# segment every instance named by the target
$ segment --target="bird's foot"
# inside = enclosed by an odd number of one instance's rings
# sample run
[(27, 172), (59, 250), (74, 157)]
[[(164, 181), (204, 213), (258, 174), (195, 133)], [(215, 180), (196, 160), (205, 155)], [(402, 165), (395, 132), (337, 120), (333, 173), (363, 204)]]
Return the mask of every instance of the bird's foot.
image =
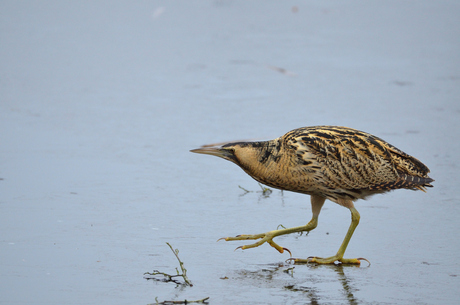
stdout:
[(265, 233), (250, 235), (238, 235), (234, 237), (227, 237), (221, 238), (217, 241), (222, 240), (228, 241), (243, 240), (255, 240), (259, 239), (261, 240), (252, 244), (240, 246), (235, 249), (235, 250), (239, 249), (243, 249), (243, 250), (251, 248), (254, 248), (259, 246), (266, 242), (271, 246), (281, 253), (285, 251), (289, 252), (290, 255), (293, 256), (292, 255), (289, 249), (280, 246), (273, 241), (273, 238), (277, 236), (276, 232), (278, 232), (278, 230), (273, 230), (275, 231), (270, 231)]
[(292, 262), (295, 264), (304, 264), (308, 263), (321, 264), (341, 264), (360, 265), (362, 260), (365, 261), (370, 264), (370, 263), (367, 259), (363, 258), (357, 258), (347, 259), (337, 255), (326, 258), (314, 257), (309, 257), (306, 259), (291, 258), (286, 261)]

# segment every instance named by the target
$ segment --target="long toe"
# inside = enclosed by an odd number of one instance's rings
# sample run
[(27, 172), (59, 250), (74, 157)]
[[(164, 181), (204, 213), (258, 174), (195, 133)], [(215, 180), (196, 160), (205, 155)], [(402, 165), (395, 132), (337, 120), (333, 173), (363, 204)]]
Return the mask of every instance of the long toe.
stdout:
[(337, 256), (333, 256), (325, 258), (317, 257), (308, 257), (307, 259), (291, 258), (286, 261), (292, 262), (295, 264), (305, 264), (309, 263), (320, 264), (339, 264), (356, 265), (360, 265), (362, 260), (367, 261), (370, 266), (370, 262), (367, 259), (363, 258), (353, 258), (351, 259), (341, 258)]
[(218, 241), (223, 240), (227, 241), (244, 240), (254, 240), (264, 238), (266, 234), (264, 233), (262, 233), (260, 234), (249, 235), (249, 234), (238, 235), (234, 237), (225, 237), (218, 239)]
[(255, 240), (260, 239), (260, 240), (252, 244), (240, 246), (235, 249), (235, 250), (239, 249), (243, 249), (243, 250), (251, 248), (254, 248), (259, 246), (266, 242), (271, 246), (277, 250), (278, 252), (282, 253), (286, 250), (287, 252), (291, 253), (289, 250), (280, 246), (273, 241), (273, 238), (277, 235), (273, 233), (277, 232), (275, 231), (271, 231), (265, 233), (250, 235), (238, 235), (234, 237), (228, 237), (219, 239), (218, 241), (224, 239), (225, 241), (246, 240)]

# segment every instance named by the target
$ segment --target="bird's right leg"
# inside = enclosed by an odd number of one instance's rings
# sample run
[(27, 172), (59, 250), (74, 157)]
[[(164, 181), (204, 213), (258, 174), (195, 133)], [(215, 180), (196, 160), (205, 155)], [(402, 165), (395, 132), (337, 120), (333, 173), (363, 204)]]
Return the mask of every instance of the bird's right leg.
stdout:
[(359, 224), (360, 216), (359, 212), (355, 209), (352, 200), (342, 201), (340, 204), (349, 208), (351, 213), (351, 223), (346, 235), (336, 255), (329, 257), (325, 258), (317, 257), (310, 257), (306, 259), (290, 258), (289, 260), (293, 261), (296, 264), (308, 263), (325, 264), (334, 264), (337, 262), (344, 264), (351, 264), (360, 265), (362, 260), (366, 261), (370, 264), (368, 260), (364, 258), (353, 258), (349, 259), (343, 258), (345, 252), (353, 233), (358, 225)]
[(307, 225), (292, 228), (276, 230), (270, 231), (265, 233), (250, 235), (240, 235), (233, 237), (228, 237), (219, 239), (219, 240), (224, 239), (225, 241), (244, 240), (253, 240), (262, 239), (255, 243), (238, 247), (237, 249), (247, 249), (257, 247), (261, 245), (266, 242), (277, 250), (282, 253), (286, 250), (290, 252), (289, 250), (280, 246), (273, 241), (273, 237), (274, 238), (281, 235), (289, 234), (297, 232), (308, 232), (316, 228), (318, 223), (318, 218), (322, 207), (325, 201), (325, 198), (320, 196), (312, 195), (311, 197), (312, 211), (313, 217)]

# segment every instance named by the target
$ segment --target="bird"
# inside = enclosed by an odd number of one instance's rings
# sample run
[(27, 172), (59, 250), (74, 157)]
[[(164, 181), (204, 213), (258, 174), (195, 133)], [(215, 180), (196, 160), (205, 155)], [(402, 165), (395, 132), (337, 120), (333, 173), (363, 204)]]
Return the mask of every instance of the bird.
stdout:
[(228, 241), (254, 240), (254, 243), (238, 247), (244, 249), (254, 248), (267, 243), (281, 253), (288, 249), (280, 246), (272, 240), (277, 236), (299, 232), (309, 232), (317, 227), (319, 214), (327, 199), (349, 209), (351, 213), (351, 223), (343, 241), (336, 254), (329, 257), (310, 256), (306, 258), (289, 258), (295, 264), (307, 263), (326, 264), (349, 264), (360, 265), (362, 260), (369, 262), (366, 258), (344, 258), (344, 254), (351, 238), (360, 220), (360, 215), (354, 205), (356, 200), (398, 189), (420, 190), (425, 192), (434, 180), (428, 176), (429, 168), (420, 161), (378, 137), (368, 133), (347, 127), (335, 126), (312, 126), (295, 129), (278, 138), (267, 141), (246, 141), (228, 142), (217, 145), (205, 145), (190, 152), (216, 156), (234, 163), (258, 182), (273, 188), (310, 195), (311, 199), (312, 218), (306, 225), (290, 228), (278, 229), (259, 234), (247, 234), (223, 238)]

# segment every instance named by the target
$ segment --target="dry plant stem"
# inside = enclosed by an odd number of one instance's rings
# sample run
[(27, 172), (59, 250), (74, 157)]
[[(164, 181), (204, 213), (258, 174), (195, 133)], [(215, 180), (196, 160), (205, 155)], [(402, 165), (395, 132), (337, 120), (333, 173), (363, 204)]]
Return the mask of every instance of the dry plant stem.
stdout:
[(249, 193), (253, 191), (250, 191), (244, 188), (239, 185), (237, 186), (245, 192), (246, 193), (244, 194)]
[[(174, 250), (172, 246), (167, 242), (166, 243), (170, 248), (172, 252), (173, 252), (177, 259), (180, 265), (180, 267), (182, 271), (182, 276), (186, 284), (190, 286), (194, 286), (193, 285), (186, 275), (186, 271), (187, 271), (184, 267), (184, 265), (182, 261), (180, 259), (178, 255), (178, 249)], [(179, 276), (179, 273), (176, 267), (176, 270)]]
[(156, 303), (150, 304), (148, 305), (161, 305), (178, 304), (183, 304), (196, 303), (200, 303), (207, 304), (207, 300), (210, 298), (208, 297), (198, 300), (194, 300), (190, 301), (189, 300), (177, 301), (166, 301), (160, 302), (156, 301)]
[(183, 284), (173, 279), (175, 277), (183, 277), (183, 275), (182, 274), (172, 275), (162, 272), (161, 272), (157, 270), (153, 270), (153, 273), (147, 272), (143, 274), (154, 275), (162, 275), (167, 278), (167, 279), (163, 281), (169, 282), (173, 282), (177, 284)]
[[(148, 272), (144, 273), (145, 276), (147, 274), (153, 276), (158, 275), (162, 275), (167, 278), (166, 282), (173, 282), (177, 284), (193, 286), (193, 285), (186, 275), (187, 270), (185, 269), (184, 264), (180, 259), (178, 255), (179, 251), (178, 248), (174, 250), (170, 244), (166, 243), (174, 254), (179, 262), (181, 270), (182, 270), (182, 275), (176, 267), (176, 275), (171, 275), (154, 269), (152, 273)], [(179, 281), (172, 279), (175, 277), (181, 277), (184, 279), (184, 283), (180, 283)]]
[(272, 190), (270, 188), (266, 187), (259, 183), (258, 184), (260, 187), (262, 191), (261, 191), (264, 196), (269, 196), (272, 192)]

